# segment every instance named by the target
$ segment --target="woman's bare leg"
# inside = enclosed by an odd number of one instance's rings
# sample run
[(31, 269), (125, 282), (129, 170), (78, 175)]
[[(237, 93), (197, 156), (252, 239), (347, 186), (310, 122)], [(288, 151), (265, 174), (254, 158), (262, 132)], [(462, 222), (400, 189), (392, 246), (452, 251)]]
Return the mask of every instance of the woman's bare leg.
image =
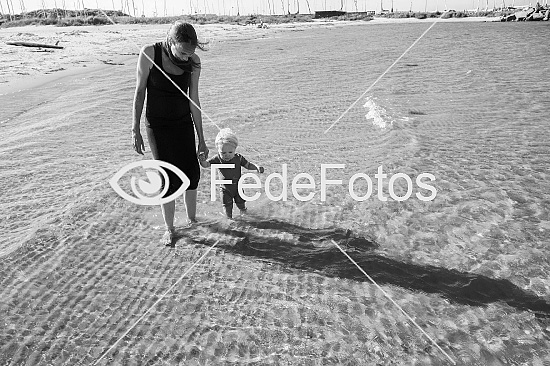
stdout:
[[(165, 204), (161, 205), (161, 209), (165, 224), (166, 230), (161, 241), (165, 245), (171, 245), (174, 237), (175, 231), (174, 225), (175, 211), (175, 201), (172, 201)], [(197, 190), (188, 190), (185, 194), (185, 202), (187, 214), (188, 219), (192, 222), (196, 222), (196, 210)]]
[(165, 225), (167, 230), (174, 230), (175, 205), (175, 201), (172, 201), (161, 205), (162, 214), (164, 219)]
[(161, 241), (165, 245), (171, 245), (175, 231), (174, 225), (175, 207), (175, 201), (172, 201), (161, 205), (161, 209), (165, 224), (166, 230)]
[(187, 190), (185, 194), (185, 201), (188, 220), (192, 222), (196, 222), (196, 218), (197, 196), (197, 191), (196, 189), (194, 190)]

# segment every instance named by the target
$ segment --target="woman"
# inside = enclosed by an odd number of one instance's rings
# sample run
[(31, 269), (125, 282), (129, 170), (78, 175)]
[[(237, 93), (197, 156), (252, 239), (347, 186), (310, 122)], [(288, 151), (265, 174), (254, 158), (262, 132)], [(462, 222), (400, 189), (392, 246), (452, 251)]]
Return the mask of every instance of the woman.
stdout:
[[(140, 121), (146, 94), (147, 94), (146, 119), (146, 129), (150, 147), (155, 159), (165, 161), (174, 165), (184, 172), (191, 182), (185, 194), (185, 202), (188, 220), (192, 223), (196, 221), (196, 211), (197, 189), (200, 171), (197, 156), (193, 124), (198, 136), (198, 152), (208, 156), (208, 151), (203, 134), (198, 88), (201, 66), (200, 57), (195, 53), (196, 47), (204, 51), (205, 44), (198, 42), (195, 30), (191, 24), (177, 21), (170, 28), (165, 41), (143, 47), (140, 51), (137, 68), (137, 80), (134, 100), (132, 136), (134, 149), (143, 156), (144, 144), (140, 129)], [(174, 228), (175, 200), (161, 206), (166, 229), (161, 241), (164, 245), (172, 245), (175, 232)], [(183, 184), (177, 175), (167, 169), (169, 187), (165, 197), (175, 192)], [(188, 94), (193, 104), (181, 91)]]

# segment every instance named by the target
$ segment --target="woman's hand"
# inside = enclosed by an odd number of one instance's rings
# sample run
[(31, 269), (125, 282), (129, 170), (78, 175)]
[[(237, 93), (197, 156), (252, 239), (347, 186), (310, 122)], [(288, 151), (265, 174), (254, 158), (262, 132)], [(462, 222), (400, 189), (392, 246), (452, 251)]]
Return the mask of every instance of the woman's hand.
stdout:
[(208, 158), (209, 150), (207, 147), (205, 142), (203, 141), (201, 142), (199, 142), (198, 151), (198, 155), (204, 154), (203, 155), (205, 160)]
[(141, 134), (140, 131), (138, 131), (132, 130), (132, 137), (133, 147), (135, 151), (139, 154), (144, 155), (143, 153), (145, 150), (143, 139)]

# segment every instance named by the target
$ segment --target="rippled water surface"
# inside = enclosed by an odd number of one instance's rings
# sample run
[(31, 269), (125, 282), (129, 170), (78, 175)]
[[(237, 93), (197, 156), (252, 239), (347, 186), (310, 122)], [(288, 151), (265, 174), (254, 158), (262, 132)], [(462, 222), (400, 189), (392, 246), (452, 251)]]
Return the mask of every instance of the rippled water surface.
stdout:
[[(184, 362), (283, 364), (396, 364), (441, 365), (449, 362), (332, 243), (336, 242), (397, 301), (459, 365), (550, 365), (550, 251), (549, 114), (550, 99), (548, 23), (535, 23), (438, 23), (373, 86), (376, 79), (428, 28), (428, 24), (359, 25), (288, 31), (266, 39), (221, 42), (202, 55), (201, 100), (203, 109), (218, 127), (231, 127), (239, 136), (242, 154), (265, 167), (268, 174), (288, 168), (288, 200), (271, 202), (263, 191), (259, 200), (248, 204), (252, 215), (230, 224), (221, 218), (219, 202), (210, 202), (210, 171), (203, 170), (199, 193), (199, 217), (205, 224), (181, 232), (183, 239), (172, 252), (158, 246), (162, 220), (158, 209), (131, 205), (113, 192), (107, 181), (126, 164), (140, 159), (130, 148), (130, 132), (135, 64), (131, 62), (69, 77), (31, 90), (1, 95), (0, 152), (0, 250), (3, 254), (0, 311), (5, 314), (0, 333), (0, 363), (19, 364), (35, 358), (36, 364), (94, 362), (154, 301), (149, 299), (162, 293), (211, 245), (220, 240), (218, 249), (176, 288), (174, 295), (130, 336), (113, 357), (157, 364)], [(298, 173), (308, 173), (316, 180), (315, 197), (306, 203), (293, 198), (289, 183)], [(352, 199), (347, 184), (355, 173), (366, 173), (373, 181), (373, 194), (365, 202)], [(400, 203), (389, 196), (390, 176), (402, 172), (412, 178), (412, 197)], [(414, 194), (430, 195), (414, 181), (420, 173), (431, 173), (437, 197), (425, 203)], [(321, 200), (321, 164), (345, 164), (328, 172), (329, 178), (344, 182), (328, 186), (326, 201)], [(217, 128), (205, 117), (205, 134), (212, 150)], [(391, 184), (397, 196), (405, 196), (408, 183), (401, 177)], [(365, 179), (355, 181), (355, 193), (366, 193)], [(388, 177), (379, 182), (375, 176), (380, 166)], [(281, 192), (280, 180), (273, 180), (273, 194)], [(178, 205), (177, 222), (182, 225), (185, 216)], [(354, 101), (354, 107), (326, 131)]]

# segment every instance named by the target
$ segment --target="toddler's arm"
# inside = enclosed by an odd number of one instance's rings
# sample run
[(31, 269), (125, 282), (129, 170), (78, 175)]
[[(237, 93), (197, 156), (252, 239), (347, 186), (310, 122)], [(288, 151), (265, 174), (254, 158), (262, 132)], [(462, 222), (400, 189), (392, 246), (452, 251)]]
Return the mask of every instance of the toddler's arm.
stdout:
[(247, 166), (245, 166), (246, 169), (251, 170), (255, 170), (260, 173), (264, 173), (264, 168), (262, 166), (258, 166), (253, 163), (249, 162), (248, 162)]

